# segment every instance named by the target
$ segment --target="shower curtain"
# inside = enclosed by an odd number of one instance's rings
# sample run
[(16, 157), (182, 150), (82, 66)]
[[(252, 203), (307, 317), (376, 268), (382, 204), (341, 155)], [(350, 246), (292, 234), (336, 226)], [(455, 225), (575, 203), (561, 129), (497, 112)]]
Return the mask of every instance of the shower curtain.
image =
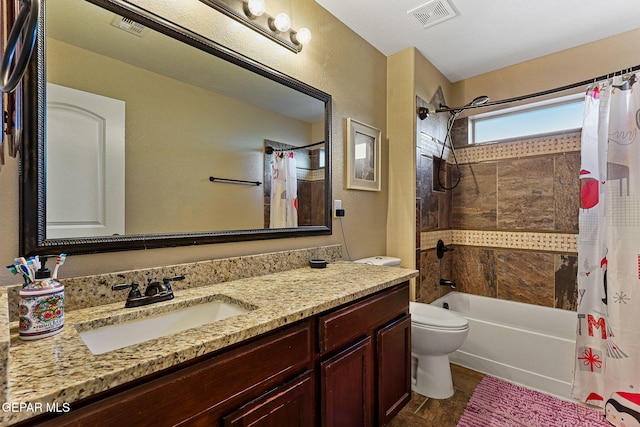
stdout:
[(273, 153), (271, 163), (271, 182), (270, 205), (270, 228), (275, 228), (298, 227), (297, 172), (294, 154), (291, 150), (286, 152), (277, 152)]
[(572, 398), (603, 407), (607, 418), (613, 425), (640, 426), (640, 86), (637, 82), (639, 75), (631, 74), (593, 85), (586, 93), (582, 138), (580, 179), (581, 197), (578, 244), (578, 314), (576, 352)]

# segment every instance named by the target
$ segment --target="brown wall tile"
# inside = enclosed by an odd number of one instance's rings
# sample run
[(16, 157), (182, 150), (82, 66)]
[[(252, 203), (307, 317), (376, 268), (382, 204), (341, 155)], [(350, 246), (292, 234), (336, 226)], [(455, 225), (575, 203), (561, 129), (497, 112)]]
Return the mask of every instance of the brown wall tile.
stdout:
[(426, 251), (420, 251), (419, 257), (420, 263), (419, 269), (420, 271), (419, 282), (416, 286), (416, 301), (424, 303), (429, 303), (444, 295), (452, 290), (451, 288), (439, 285), (439, 280), (443, 278), (451, 280), (452, 276), (452, 257), (445, 255), (443, 259), (438, 259), (434, 248)]
[(417, 195), (421, 200), (421, 214), (419, 230), (424, 231), (438, 228), (439, 208), (439, 200), (437, 192), (433, 192), (432, 187), (433, 161), (431, 157), (423, 155), (418, 155), (417, 162)]
[(550, 307), (554, 307), (555, 301), (555, 288), (554, 283), (555, 279), (554, 258), (553, 254), (518, 251), (514, 251), (496, 250), (497, 297), (501, 299), (516, 301)]
[(573, 311), (577, 310), (577, 282), (578, 260), (577, 256), (563, 255), (555, 255), (555, 307)]
[(494, 254), (495, 250), (470, 247), (456, 246), (454, 252), (446, 254), (452, 256), (452, 275), (450, 278), (456, 281), (458, 291), (484, 296), (493, 297), (497, 297), (496, 278), (496, 263)]
[(581, 161), (579, 153), (569, 153), (567, 154), (555, 156), (554, 181), (555, 217), (555, 230), (567, 232), (577, 232), (580, 200), (580, 191), (579, 174)]
[(497, 225), (499, 229), (554, 230), (554, 221), (555, 207), (553, 190), (554, 186), (553, 167), (553, 159), (544, 157), (518, 160), (500, 161), (498, 167), (497, 191), (498, 195), (498, 212)]
[[(459, 185), (453, 190), (452, 227), (466, 229), (496, 229), (496, 210), (497, 204), (496, 181), (496, 163), (481, 163), (460, 165), (462, 174)], [(456, 168), (452, 167), (453, 182), (457, 173)]]

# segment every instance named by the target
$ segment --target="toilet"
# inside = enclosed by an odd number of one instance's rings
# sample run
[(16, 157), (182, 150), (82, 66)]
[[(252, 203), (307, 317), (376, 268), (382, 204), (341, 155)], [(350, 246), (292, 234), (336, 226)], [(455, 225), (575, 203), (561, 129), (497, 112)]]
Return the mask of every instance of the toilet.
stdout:
[(412, 350), (413, 363), (412, 376), (415, 380), (412, 385), (412, 390), (421, 395), (437, 399), (444, 399), (452, 396), (454, 392), (448, 355), (454, 352), (462, 345), (468, 334), (469, 328), (467, 319), (452, 311), (429, 304), (410, 302)]
[(401, 262), (400, 258), (385, 256), (371, 256), (373, 257), (364, 258), (353, 261), (356, 263), (385, 266), (396, 267), (400, 267)]
[[(413, 391), (427, 397), (441, 399), (451, 397), (454, 392), (448, 355), (454, 352), (462, 345), (468, 334), (469, 328), (467, 319), (452, 311), (429, 304), (410, 302), (412, 353), (412, 376), (414, 380), (412, 384)], [(360, 259), (353, 262), (376, 265), (399, 267), (401, 262), (399, 258), (384, 256), (375, 256), (367, 258)]]

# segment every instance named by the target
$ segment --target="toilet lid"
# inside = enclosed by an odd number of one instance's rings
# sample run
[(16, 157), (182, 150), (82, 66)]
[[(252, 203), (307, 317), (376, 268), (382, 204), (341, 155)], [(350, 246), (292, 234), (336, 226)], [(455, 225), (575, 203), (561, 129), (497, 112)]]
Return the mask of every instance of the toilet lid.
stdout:
[(418, 304), (411, 302), (410, 305), (411, 321), (414, 323), (437, 328), (448, 329), (464, 329), (468, 327), (468, 323), (467, 319), (455, 312), (429, 304)]

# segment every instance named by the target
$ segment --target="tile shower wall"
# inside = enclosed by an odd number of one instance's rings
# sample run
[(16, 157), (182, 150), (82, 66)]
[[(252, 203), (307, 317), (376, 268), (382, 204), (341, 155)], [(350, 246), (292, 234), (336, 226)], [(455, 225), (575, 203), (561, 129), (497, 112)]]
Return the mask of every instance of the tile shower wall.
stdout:
[[(437, 181), (433, 179), (435, 168), (437, 172), (437, 159), (441, 157), (445, 158), (449, 155), (448, 150), (442, 151), (442, 142), (446, 138), (447, 116), (443, 114), (434, 114), (423, 120), (417, 119), (418, 127), (416, 154), (416, 193), (416, 269), (420, 271), (420, 275), (416, 280), (415, 297), (417, 301), (429, 302), (448, 292), (451, 288), (444, 288), (438, 284), (440, 278), (452, 279), (452, 256), (447, 256), (442, 259), (438, 259), (434, 249), (438, 239), (442, 239), (447, 244), (451, 244), (452, 208), (453, 193), (440, 188)], [(443, 94), (439, 90), (429, 103), (417, 98), (417, 106), (431, 108), (444, 102)], [(441, 180), (446, 187), (451, 185), (451, 166), (442, 161), (441, 166)]]
[[(577, 265), (576, 240), (578, 230), (580, 146), (580, 133), (568, 133), (457, 149), (457, 157), (461, 164), (460, 185), (444, 194), (430, 191), (427, 181), (431, 180), (430, 163), (422, 160), (428, 150), (430, 138), (421, 130), (417, 164), (418, 184), (417, 213), (419, 229), (418, 245), (420, 277), (416, 290), (416, 300), (428, 303), (450, 290), (437, 284), (440, 277), (456, 280), (458, 291), (546, 306), (575, 310)], [(435, 255), (436, 236), (456, 248), (439, 261)], [(467, 135), (457, 127), (454, 137)], [(449, 175), (453, 166), (449, 162)]]

